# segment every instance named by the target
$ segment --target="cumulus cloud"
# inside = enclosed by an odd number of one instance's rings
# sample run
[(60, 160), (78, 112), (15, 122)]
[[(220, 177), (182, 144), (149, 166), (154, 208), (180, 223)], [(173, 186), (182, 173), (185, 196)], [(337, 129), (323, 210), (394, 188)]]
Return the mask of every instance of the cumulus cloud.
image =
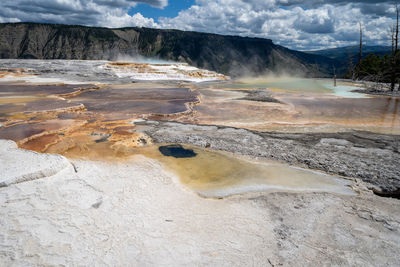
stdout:
[(364, 40), (369, 44), (389, 45), (388, 27), (393, 23), (393, 1), (362, 0), (358, 1), (346, 0), (312, 0), (308, 1), (298, 0), (217, 0), (212, 1), (206, 0), (198, 0), (195, 5), (186, 10), (182, 11), (175, 18), (159, 18), (161, 28), (170, 28), (246, 36), (262, 37), (271, 39), (276, 43), (296, 49), (305, 50), (350, 45), (355, 45), (359, 37), (358, 21), (362, 22), (364, 30)]
[(129, 26), (135, 26), (158, 27), (153, 18), (145, 18), (139, 13), (132, 16), (128, 14), (129, 8), (133, 7), (140, 3), (144, 3), (157, 8), (163, 8), (168, 5), (168, 0), (1, 0), (0, 7), (0, 19), (4, 22), (26, 21), (33, 22), (55, 23), (74, 24), (93, 26), (118, 27)]
[(306, 10), (302, 11), (296, 20), (295, 19), (294, 25), (297, 29), (307, 33), (319, 33), (325, 34), (334, 32), (334, 28), (335, 20), (333, 16), (330, 8), (323, 8), (325, 9), (313, 10)]
[(0, 22), (12, 22), (25, 21), (55, 23), (75, 24), (112, 27), (140, 26), (158, 28), (167, 28), (235, 35), (260, 37), (272, 39), (276, 43), (295, 49), (306, 50), (357, 44), (359, 31), (358, 26), (358, 21), (362, 22), (364, 30), (364, 39), (368, 45), (390, 45), (388, 29), (393, 23), (394, 9), (392, 0), (263, 0), (196, 0), (195, 4), (171, 18), (162, 17), (157, 20), (145, 17), (139, 13), (129, 15), (128, 10), (138, 4), (145, 4), (162, 9), (168, 5), (168, 0), (0, 0)]
[(106, 13), (101, 22), (101, 25), (104, 25), (111, 28), (117, 28), (129, 26), (143, 27), (154, 28), (159, 28), (159, 25), (151, 18), (146, 18), (142, 15), (139, 13), (137, 13), (131, 16), (126, 13), (118, 15), (119, 14), (114, 14)]

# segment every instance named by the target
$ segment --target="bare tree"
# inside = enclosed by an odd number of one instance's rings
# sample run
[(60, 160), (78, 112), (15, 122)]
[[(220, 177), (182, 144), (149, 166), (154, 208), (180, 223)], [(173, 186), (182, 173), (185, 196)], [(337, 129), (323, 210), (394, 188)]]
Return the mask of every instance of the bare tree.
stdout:
[(355, 75), (352, 76), (356, 76), (357, 80), (359, 78), (361, 62), (362, 60), (362, 39), (363, 35), (362, 30), (362, 26), (361, 21), (359, 21), (360, 35), (359, 52), (359, 57), (358, 62), (356, 68)]
[(393, 91), (395, 86), (395, 47), (395, 25), (393, 25), (393, 27), (391, 29), (391, 49), (390, 66), (391, 70), (390, 71), (390, 87), (391, 91)]
[(319, 65), (315, 60), (315, 64), (313, 66), (313, 70), (314, 74), (313, 75), (314, 77), (318, 77), (319, 72), (320, 73), (319, 69)]
[[(394, 69), (395, 73), (397, 71), (396, 64), (396, 60), (399, 55), (398, 54), (398, 43), (399, 25), (399, 11), (398, 4), (397, 2), (395, 7), (396, 9), (396, 22), (395, 39), (395, 57), (394, 61), (395, 71)], [(398, 78), (399, 86), (398, 88), (400, 89), (400, 78)], [(394, 91), (394, 86), (393, 89)]]
[(355, 79), (355, 66), (353, 64), (353, 55), (351, 53), (347, 53), (348, 60), (349, 64), (348, 62), (349, 67), (348, 68), (348, 72), (351, 72), (347, 75), (351, 75), (351, 78), (353, 82)]
[(394, 91), (395, 87), (396, 79), (396, 59), (398, 56), (398, 43), (399, 23), (399, 10), (397, 2), (395, 6), (396, 12), (396, 24), (392, 27), (391, 32), (392, 49), (391, 60), (391, 83), (390, 87), (391, 91)]
[(333, 78), (334, 82), (334, 87), (338, 86), (337, 85), (337, 80), (336, 69), (334, 65), (332, 65), (333, 71), (333, 76), (334, 74)]
[(362, 26), (361, 21), (359, 21), (360, 33), (360, 37), (359, 52), (359, 63), (361, 62), (362, 58)]
[(395, 6), (396, 12), (396, 22), (395, 39), (395, 52), (399, 51), (398, 50), (398, 41), (399, 25), (399, 10), (397, 2)]
[(390, 27), (391, 43), (391, 55), (395, 54), (394, 53), (395, 47), (395, 26), (394, 24)]

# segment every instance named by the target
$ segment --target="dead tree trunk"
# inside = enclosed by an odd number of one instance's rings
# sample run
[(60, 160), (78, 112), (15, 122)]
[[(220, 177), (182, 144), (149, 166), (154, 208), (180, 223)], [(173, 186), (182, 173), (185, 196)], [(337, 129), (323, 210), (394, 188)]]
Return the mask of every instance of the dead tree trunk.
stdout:
[(359, 63), (361, 62), (362, 58), (362, 26), (361, 22), (359, 22), (360, 30), (360, 37), (359, 52)]
[(391, 65), (391, 83), (390, 87), (391, 91), (394, 91), (396, 82), (397, 71), (396, 64), (396, 59), (398, 56), (398, 43), (399, 23), (399, 11), (397, 3), (395, 7), (396, 11), (396, 24), (393, 26), (392, 31), (392, 46)]
[(396, 22), (395, 39), (395, 52), (399, 51), (398, 50), (398, 42), (399, 26), (399, 13), (398, 4), (396, 4)]
[(362, 25), (360, 21), (359, 20), (360, 33), (360, 37), (359, 52), (359, 56), (358, 63), (356, 69), (356, 75), (358, 79), (359, 77), (362, 58)]
[(356, 80), (355, 79), (355, 68), (353, 64), (353, 58), (351, 54), (349, 52), (348, 54), (349, 66), (348, 71), (350, 71), (352, 81)]
[[(398, 42), (399, 26), (399, 10), (397, 2), (396, 5), (396, 25), (395, 42), (395, 54), (394, 62), (395, 70), (395, 76), (398, 76), (399, 74), (400, 73), (396, 73), (397, 71), (397, 67), (398, 67), (396, 63), (399, 56), (398, 46)], [(400, 89), (400, 77), (397, 77), (397, 78), (399, 85), (398, 89)]]
[(333, 66), (333, 74), (334, 74), (333, 78), (334, 82), (334, 87), (338, 86), (337, 85), (337, 80), (335, 79), (337, 79), (335, 66), (333, 64), (332, 68)]
[(391, 49), (390, 66), (391, 70), (390, 71), (390, 87), (391, 91), (394, 91), (395, 83), (395, 78), (396, 80), (395, 73), (395, 27), (393, 24), (393, 27), (391, 29)]

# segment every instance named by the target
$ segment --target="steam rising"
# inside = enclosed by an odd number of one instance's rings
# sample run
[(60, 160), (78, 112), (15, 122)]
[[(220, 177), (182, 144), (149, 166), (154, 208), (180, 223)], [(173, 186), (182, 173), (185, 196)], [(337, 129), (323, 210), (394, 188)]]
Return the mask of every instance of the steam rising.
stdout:
[(139, 55), (131, 56), (133, 55), (122, 54), (118, 54), (118, 55), (114, 61), (119, 62), (138, 63), (157, 64), (170, 64), (179, 63), (177, 62), (164, 60), (157, 58), (146, 57)]

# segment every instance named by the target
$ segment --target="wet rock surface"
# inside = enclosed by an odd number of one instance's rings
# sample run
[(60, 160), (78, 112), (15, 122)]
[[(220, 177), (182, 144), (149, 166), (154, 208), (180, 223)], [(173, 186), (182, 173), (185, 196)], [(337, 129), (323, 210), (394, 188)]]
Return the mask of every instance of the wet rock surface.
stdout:
[(271, 93), (265, 88), (259, 88), (255, 90), (253, 90), (241, 91), (244, 92), (247, 94), (245, 97), (239, 99), (241, 100), (245, 100), (262, 102), (281, 103), (280, 101), (272, 97)]
[(187, 88), (132, 88), (133, 86), (128, 85), (121, 88), (104, 88), (95, 92), (86, 92), (76, 97), (71, 99), (71, 102), (76, 104), (81, 103), (86, 107), (88, 111), (110, 113), (120, 113), (133, 115), (152, 114), (168, 115), (169, 114), (184, 112), (188, 109), (186, 103), (198, 102), (197, 93), (191, 91)]
[(146, 125), (145, 133), (159, 143), (184, 143), (237, 153), (257, 157), (263, 157), (302, 166), (348, 177), (359, 178), (378, 187), (383, 191), (388, 192), (397, 191), (400, 187), (400, 170), (397, 165), (400, 160), (400, 136), (377, 134), (367, 132), (327, 133), (288, 133), (256, 132), (243, 129), (224, 127), (195, 125), (170, 122), (143, 122), (139, 124)]

